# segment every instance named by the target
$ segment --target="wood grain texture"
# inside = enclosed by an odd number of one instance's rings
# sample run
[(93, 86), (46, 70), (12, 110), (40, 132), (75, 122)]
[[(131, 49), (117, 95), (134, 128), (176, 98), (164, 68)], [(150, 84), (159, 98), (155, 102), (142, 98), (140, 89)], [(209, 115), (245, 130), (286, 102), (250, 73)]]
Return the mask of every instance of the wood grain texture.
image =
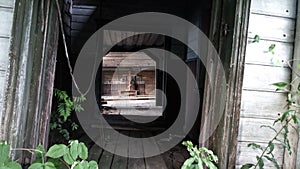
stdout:
[(251, 91), (243, 90), (242, 95), (241, 116), (241, 117), (252, 118), (254, 119), (257, 118), (271, 119), (270, 120), (276, 119), (280, 116), (277, 115), (280, 114), (284, 111), (286, 104), (286, 94), (284, 93), (265, 92)]
[(262, 15), (258, 14), (251, 14), (250, 17), (249, 25), (248, 36), (252, 38), (256, 35), (258, 35), (263, 39), (279, 41), (284, 42), (294, 42), (294, 38), (295, 20), (293, 19), (278, 17)]
[(251, 12), (269, 15), (285, 17), (294, 18), (296, 17), (296, 10), (295, 5), (296, 7), (297, 0), (284, 0), (278, 1), (280, 0), (275, 1), (273, 0), (252, 0), (251, 3)]
[(251, 90), (266, 91), (275, 91), (276, 87), (272, 85), (273, 83), (280, 82), (289, 82), (290, 80), (290, 70), (287, 68), (278, 67), (270, 66), (255, 65), (251, 64), (246, 64), (244, 74), (243, 89)]

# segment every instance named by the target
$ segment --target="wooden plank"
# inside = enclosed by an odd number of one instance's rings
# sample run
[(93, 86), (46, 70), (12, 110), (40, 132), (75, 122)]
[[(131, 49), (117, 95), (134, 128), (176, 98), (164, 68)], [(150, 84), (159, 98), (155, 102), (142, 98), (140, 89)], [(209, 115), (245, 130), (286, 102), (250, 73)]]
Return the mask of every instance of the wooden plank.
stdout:
[(113, 157), (114, 155), (112, 153), (105, 151), (104, 150), (99, 161), (99, 167), (101, 167), (101, 169), (110, 169), (112, 163)]
[(7, 68), (9, 60), (9, 54), (8, 56), (9, 50), (9, 45), (10, 43), (9, 38), (0, 38), (0, 52), (1, 50), (0, 55), (0, 70), (7, 70)]
[[(145, 159), (146, 169), (167, 169), (167, 166), (162, 156), (160, 155), (156, 155), (158, 156), (154, 156), (146, 158)], [(149, 156), (151, 153), (160, 151), (159, 148), (159, 147), (154, 139), (150, 137), (152, 135), (149, 133), (144, 133), (143, 132), (144, 136), (148, 137), (148, 139), (143, 139), (143, 145), (144, 153), (145, 157)]]
[(278, 67), (266, 66), (247, 64), (246, 63), (244, 74), (243, 89), (251, 90), (268, 91), (275, 91), (276, 87), (270, 84), (272, 84), (278, 82), (289, 82), (290, 80), (290, 70), (287, 68)]
[[(249, 118), (242, 118), (240, 119), (240, 123), (239, 132), (238, 141), (257, 142), (267, 143), (270, 140), (275, 136), (273, 131), (271, 129), (263, 127), (260, 126), (264, 125), (268, 125), (272, 126), (275, 120), (261, 119), (255, 118), (257, 119)], [(276, 124), (275, 128), (280, 128), (279, 124), (280, 123)], [(281, 139), (282, 135), (278, 138)]]
[[(255, 163), (256, 161), (256, 156), (260, 154), (262, 152), (258, 150), (251, 147), (247, 147), (247, 145), (251, 142), (239, 142), (237, 149), (237, 155), (236, 168), (241, 168), (241, 166), (247, 163)], [(282, 155), (284, 151), (281, 145), (277, 144), (275, 144), (274, 154), (276, 159), (277, 159), (280, 166), (282, 166), (283, 161), (283, 157)], [(264, 168), (267, 169), (267, 168), (271, 169), (275, 169), (274, 168), (273, 164), (268, 161), (264, 160), (265, 164)], [(265, 146), (268, 144), (263, 144), (261, 145)]]
[[(95, 160), (97, 163), (98, 161), (101, 156), (103, 152), (103, 149), (99, 146), (96, 144), (94, 144), (89, 150), (89, 155), (88, 160)], [(99, 163), (99, 168), (101, 167)]]
[[(112, 167), (110, 168), (115, 169), (127, 169), (127, 165), (128, 149), (128, 143), (129, 141), (127, 135), (120, 135), (120, 136), (117, 142), (116, 153), (117, 154), (121, 154), (124, 156), (115, 155), (113, 160)], [(126, 131), (123, 133), (128, 134), (128, 132)]]
[(262, 92), (253, 91), (249, 91), (243, 90), (242, 95), (241, 116), (242, 117), (255, 118), (276, 119), (280, 116), (277, 115), (280, 114), (285, 111), (284, 110), (287, 103), (286, 102), (287, 97), (285, 93)]
[[(119, 136), (119, 134), (110, 130), (113, 130), (109, 128), (110, 129), (102, 129), (103, 131), (102, 135), (103, 137), (98, 138), (100, 139), (104, 139), (105, 148), (111, 151), (115, 151), (117, 143)], [(100, 165), (102, 169), (110, 169), (111, 167), (114, 155), (114, 154), (105, 150), (103, 150), (103, 152), (101, 156), (98, 165), (99, 163), (99, 167)], [(111, 133), (112, 132), (114, 133)], [(105, 134), (106, 133), (108, 134)]]
[(13, 8), (14, 6), (14, 0), (1, 0), (0, 3), (0, 7), (9, 7)]
[(89, 21), (90, 16), (82, 15), (77, 15), (73, 14), (72, 17), (72, 22), (74, 22), (85, 23)]
[(251, 12), (269, 15), (281, 16), (284, 17), (295, 18), (296, 16), (296, 8), (297, 0), (283, 0), (285, 1), (279, 0), (276, 1), (272, 0), (252, 0), (251, 3)]
[(97, 7), (95, 6), (78, 5), (77, 5), (73, 5), (73, 7), (71, 11), (72, 15), (74, 14), (77, 15), (90, 16), (95, 12)]
[[(286, 66), (285, 62), (291, 60), (293, 55), (293, 44), (291, 43), (283, 43), (274, 41), (270, 41), (260, 40), (259, 43), (253, 43), (253, 39), (248, 39), (247, 44), (246, 52), (245, 63), (250, 63), (268, 65), (273, 65), (277, 63), (277, 62), (282, 60), (286, 61), (281, 65)], [(269, 47), (273, 44), (275, 44), (274, 55), (272, 53), (268, 51)]]
[(5, 8), (0, 8), (0, 24), (1, 22), (0, 27), (0, 36), (9, 37), (11, 33), (12, 24), (13, 18), (13, 9)]
[(251, 14), (250, 16), (248, 32), (248, 37), (249, 37), (253, 38), (255, 35), (259, 35), (262, 39), (272, 40), (284, 42), (293, 42), (294, 40), (295, 20), (287, 18), (283, 18), (270, 16), (254, 14)]
[[(129, 152), (129, 157), (142, 157), (144, 156), (142, 140), (138, 139), (134, 140), (129, 140), (129, 147), (128, 154)], [(145, 169), (145, 163), (144, 158), (129, 158), (128, 161), (128, 169)], [(141, 134), (138, 132), (131, 131), (130, 136), (130, 137), (134, 137), (136, 138), (140, 137)]]

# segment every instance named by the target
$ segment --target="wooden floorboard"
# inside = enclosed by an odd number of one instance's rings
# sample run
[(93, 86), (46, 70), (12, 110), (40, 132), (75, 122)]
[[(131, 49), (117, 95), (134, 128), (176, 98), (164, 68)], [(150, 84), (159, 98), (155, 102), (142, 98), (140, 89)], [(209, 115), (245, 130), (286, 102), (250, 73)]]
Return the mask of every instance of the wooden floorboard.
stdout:
[[(164, 161), (168, 158), (163, 157), (163, 155), (153, 156), (155, 157), (142, 158), (146, 155), (149, 155), (149, 153), (153, 153), (153, 151), (159, 151), (159, 147), (156, 143), (154, 139), (147, 139), (142, 141), (141, 139), (131, 139), (129, 140), (122, 136), (115, 133), (116, 135), (105, 138), (105, 146), (110, 148), (110, 150), (114, 150), (113, 153), (103, 150), (101, 147), (94, 143), (90, 146), (89, 151), (89, 156), (88, 160), (94, 160), (98, 162), (99, 168), (104, 169), (162, 169), (175, 168), (180, 168), (180, 166), (172, 164), (168, 165), (168, 161)], [(140, 131), (122, 131), (122, 133), (131, 137), (139, 138), (144, 137), (148, 137), (152, 135), (150, 132)], [(128, 158), (128, 156), (133, 157), (143, 157), (141, 158)], [(115, 154), (122, 154), (125, 156), (120, 156)], [(173, 159), (172, 162), (176, 162), (176, 159)], [(155, 146), (146, 146), (150, 144)], [(177, 152), (173, 151), (172, 154)], [(164, 155), (166, 156), (166, 152)]]
[[(142, 157), (144, 156), (143, 147), (142, 141), (137, 139), (138, 140), (130, 140), (129, 143), (129, 150), (128, 152), (130, 157)], [(128, 161), (128, 169), (145, 169), (145, 159), (143, 158), (129, 158)], [(132, 132), (131, 130), (130, 135), (132, 137), (137, 137), (137, 138), (141, 137), (141, 132)]]
[[(129, 141), (127, 136), (128, 135), (129, 131), (124, 131), (119, 137), (118, 141), (117, 142), (117, 146), (115, 152), (115, 154), (119, 154), (124, 156), (114, 155), (113, 161), (111, 169), (127, 169), (127, 165), (128, 149), (128, 141)], [(127, 135), (122, 135), (125, 134), (127, 134)]]

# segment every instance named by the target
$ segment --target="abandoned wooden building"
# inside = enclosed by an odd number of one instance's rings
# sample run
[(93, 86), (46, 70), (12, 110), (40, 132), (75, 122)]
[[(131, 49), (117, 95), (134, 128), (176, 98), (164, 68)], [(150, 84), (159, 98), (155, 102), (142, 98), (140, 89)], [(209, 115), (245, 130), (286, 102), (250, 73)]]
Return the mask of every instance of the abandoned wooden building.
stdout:
[[(201, 46), (202, 42), (189, 28), (181, 33), (187, 35), (186, 44), (176, 38), (151, 32), (143, 32), (122, 40), (122, 36), (133, 30), (122, 30), (122, 34), (111, 33), (111, 41), (120, 41), (106, 53), (96, 72), (93, 90), (99, 110), (98, 115), (102, 117), (117, 131), (125, 135), (136, 138), (145, 138), (168, 130), (176, 120), (180, 110), (184, 109), (182, 128), (178, 128), (181, 132), (193, 117), (188, 113), (196, 110), (198, 113), (194, 123), (183, 140), (192, 140), (196, 145), (208, 147), (219, 157), (218, 168), (223, 169), (241, 168), (245, 163), (256, 163), (256, 152), (246, 145), (252, 142), (256, 142), (267, 145), (271, 137), (267, 128), (261, 128), (262, 125), (271, 125), (286, 108), (286, 93), (275, 92), (276, 88), (270, 84), (278, 82), (291, 82), (294, 75), (287, 63), (275, 64), (284, 60), (296, 60), (296, 67), (299, 60), (300, 30), (299, 1), (295, 0), (180, 0), (176, 1), (166, 0), (130, 0), (126, 1), (114, 0), (33, 0), (29, 1), (17, 0), (0, 0), (0, 139), (5, 140), (14, 148), (19, 147), (34, 148), (40, 143), (46, 147), (53, 143), (49, 139), (51, 113), (53, 109), (53, 88), (64, 90), (71, 96), (73, 81), (65, 54), (69, 53), (70, 65), (74, 70), (79, 56), (86, 43), (98, 29), (115, 20), (131, 14), (150, 12), (169, 14), (182, 18), (200, 29), (212, 43), (220, 58), (222, 65), (215, 64), (208, 58), (205, 64), (189, 46)], [(85, 142), (90, 151), (90, 159), (96, 160), (101, 168), (143, 168), (147, 169), (158, 168), (179, 168), (189, 156), (180, 143), (162, 154), (151, 157), (139, 158), (123, 157), (107, 151), (95, 143), (92, 137), (80, 126), (78, 131), (71, 134), (74, 138)], [(170, 75), (159, 70), (160, 64), (158, 59), (143, 50), (149, 48), (163, 49), (174, 54), (187, 65), (197, 83), (197, 91), (187, 82), (179, 85)], [(298, 131), (290, 133), (291, 155), (277, 142), (275, 156), (282, 169), (300, 168), (300, 147)], [(221, 109), (218, 101), (221, 96), (220, 92), (222, 79), (218, 73), (219, 68), (224, 67), (226, 82), (224, 108), (219, 122), (211, 112)], [(126, 153), (146, 153), (136, 149), (147, 150), (141, 142), (133, 142), (119, 138), (110, 144), (117, 146), (125, 143), (129, 145), (122, 150)], [(11, 151), (12, 157), (22, 163), (30, 163), (32, 155), (21, 151)], [(149, 26), (173, 30), (168, 23)], [(91, 127), (105, 129), (101, 121)], [(172, 62), (164, 62), (163, 67), (173, 67)], [(186, 95), (182, 96), (179, 87), (183, 85)], [(266, 161), (265, 168), (273, 168), (273, 164)], [(56, 1), (60, 4), (61, 18), (58, 12)], [(79, 120), (74, 113), (71, 117), (75, 122)], [(204, 138), (213, 129), (213, 133), (208, 139)], [(259, 43), (254, 43), (257, 34), (260, 38)], [(270, 50), (269, 46), (274, 44), (276, 48)], [(170, 135), (170, 140), (178, 136)], [(142, 25), (130, 25), (135, 28)], [(212, 126), (217, 122), (216, 129)], [(207, 52), (207, 58), (212, 54)]]

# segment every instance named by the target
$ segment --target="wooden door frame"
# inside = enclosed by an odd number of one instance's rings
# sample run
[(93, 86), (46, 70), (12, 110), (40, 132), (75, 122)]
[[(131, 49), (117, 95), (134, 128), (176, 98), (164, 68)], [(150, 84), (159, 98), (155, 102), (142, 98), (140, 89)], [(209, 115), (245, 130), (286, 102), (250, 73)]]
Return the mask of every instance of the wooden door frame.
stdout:
[[(200, 137), (199, 142), (200, 145), (211, 148), (219, 157), (219, 161), (218, 165), (220, 169), (235, 168), (238, 131), (240, 115), (242, 86), (244, 67), (245, 53), (247, 41), (247, 34), (250, 10), (250, 5), (251, 1), (247, 0), (213, 0), (210, 33), (209, 38), (215, 46), (218, 52), (224, 67), (227, 80), (225, 111), (222, 118), (217, 128), (208, 141)], [(206, 76), (203, 100), (202, 117), (207, 117), (213, 119), (208, 112), (210, 112), (210, 106), (218, 96), (217, 95), (211, 96), (211, 93), (208, 91), (209, 87), (208, 77)], [(204, 126), (204, 120), (201, 123), (201, 132), (205, 132), (209, 131), (210, 127), (209, 125)], [(212, 89), (217, 92), (216, 88), (218, 84), (213, 84)], [(214, 81), (218, 81), (217, 75), (214, 80)], [(208, 120), (212, 123), (215, 123), (211, 120)]]
[[(9, 68), (7, 74), (7, 86), (5, 92), (5, 97), (2, 117), (2, 126), (0, 135), (1, 139), (5, 139), (10, 144), (12, 148), (18, 148), (22, 147), (31, 148), (35, 148), (39, 143), (47, 148), (48, 140), (49, 126), (52, 102), (52, 96), (54, 80), (54, 75), (56, 62), (57, 46), (59, 32), (57, 12), (55, 1), (51, 0), (40, 1), (38, 0), (28, 1), (16, 0), (14, 14), (12, 30), (12, 37), (9, 54)], [(31, 161), (32, 154), (24, 151), (12, 151), (12, 158), (24, 160), (19, 162), (27, 163)]]

